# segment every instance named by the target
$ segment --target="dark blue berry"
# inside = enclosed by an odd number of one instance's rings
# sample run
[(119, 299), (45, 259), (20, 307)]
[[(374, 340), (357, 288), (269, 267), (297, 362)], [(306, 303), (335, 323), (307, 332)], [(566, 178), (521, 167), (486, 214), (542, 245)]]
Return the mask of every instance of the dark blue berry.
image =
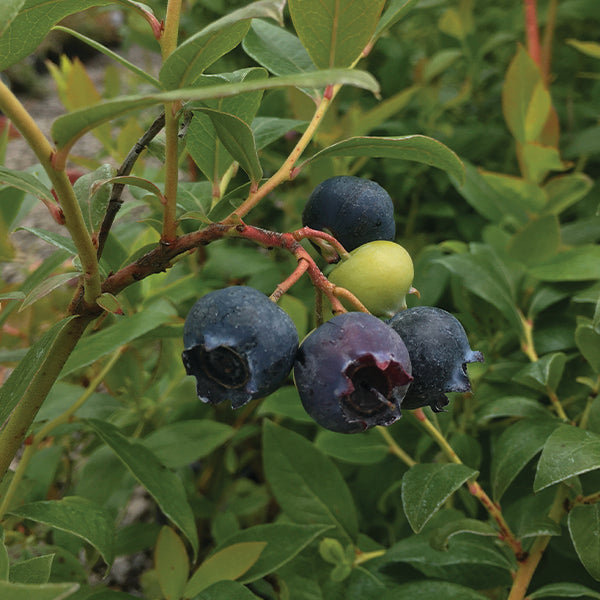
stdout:
[(404, 409), (414, 409), (425, 406), (430, 406), (434, 412), (440, 412), (449, 403), (446, 392), (468, 392), (471, 388), (466, 367), (467, 363), (481, 362), (485, 359), (480, 352), (471, 350), (465, 331), (460, 322), (451, 314), (437, 307), (421, 306), (404, 310), (393, 316), (388, 323), (402, 338), (409, 352), (412, 368), (413, 381), (402, 403)]
[(321, 182), (312, 192), (303, 211), (302, 220), (304, 226), (330, 233), (349, 251), (369, 242), (377, 240), (394, 240), (395, 234), (394, 207), (389, 194), (377, 183), (367, 179), (351, 176), (336, 176)]
[(401, 338), (382, 321), (367, 313), (349, 312), (334, 317), (313, 331), (300, 346), (294, 366), (294, 379), (303, 405), (308, 414), (320, 425), (335, 432), (348, 433), (362, 432), (376, 425), (390, 425), (401, 417), (400, 405), (411, 379), (411, 366), (408, 352)]
[(290, 373), (298, 346), (298, 335), (294, 323), (286, 313), (266, 296), (254, 288), (243, 286), (233, 286), (206, 294), (195, 303), (185, 320), (183, 362), (187, 373), (196, 377), (198, 397), (204, 402), (216, 404), (229, 399), (233, 408), (238, 408), (252, 399), (263, 397), (278, 389)]

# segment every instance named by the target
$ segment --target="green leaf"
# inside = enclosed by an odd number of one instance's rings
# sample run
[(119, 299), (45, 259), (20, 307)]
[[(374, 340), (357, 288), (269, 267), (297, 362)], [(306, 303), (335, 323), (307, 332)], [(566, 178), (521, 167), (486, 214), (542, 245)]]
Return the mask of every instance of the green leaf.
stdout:
[(496, 442), (492, 456), (491, 472), (492, 486), (492, 494), (494, 499), (498, 502), (511, 483), (527, 464), (532, 459), (541, 451), (549, 436), (561, 423), (549, 417), (545, 419), (525, 419), (514, 424), (504, 430)]
[(545, 444), (538, 465), (533, 487), (535, 493), (549, 486), (586, 472), (600, 468), (600, 435), (569, 425), (563, 424), (554, 431)]
[(313, 419), (306, 413), (301, 403), (296, 387), (291, 385), (280, 388), (263, 400), (261, 402), (257, 409), (257, 415), (261, 416), (268, 415), (275, 415), (290, 418), (297, 421), (307, 423), (314, 423)]
[(502, 92), (502, 108), (505, 120), (514, 138), (521, 143), (536, 140), (548, 116), (550, 108), (550, 99), (546, 96), (548, 92), (544, 89), (543, 78), (539, 68), (525, 49), (520, 45), (516, 54), (511, 62), (507, 71)]
[(101, 124), (132, 111), (137, 111), (163, 103), (177, 101), (202, 101), (214, 98), (234, 96), (251, 91), (293, 86), (312, 87), (324, 87), (331, 84), (353, 85), (378, 93), (379, 85), (369, 73), (352, 69), (334, 69), (308, 73), (304, 73), (264, 80), (183, 89), (153, 94), (123, 96), (99, 103), (95, 105), (71, 112), (56, 119), (52, 126), (51, 132), (58, 149), (64, 154), (82, 135)]
[(566, 175), (558, 176), (551, 179), (544, 185), (544, 191), (549, 199), (543, 213), (557, 215), (586, 196), (593, 186), (593, 180), (583, 173), (573, 173)]
[(48, 359), (56, 350), (56, 339), (74, 317), (68, 317), (51, 326), (30, 348), (27, 353), (0, 388), (0, 423), (4, 424), (9, 415), (18, 403), (28, 391), (35, 376), (44, 369)]
[(182, 421), (166, 425), (155, 430), (142, 440), (143, 444), (152, 451), (165, 466), (172, 468), (178, 468), (192, 463), (208, 455), (221, 446), (231, 438), (235, 431), (231, 426), (215, 421), (203, 419)]
[(596, 42), (583, 41), (572, 39), (567, 39), (566, 43), (570, 45), (579, 51), (588, 56), (595, 58), (600, 59), (600, 44)]
[(101, 185), (108, 184), (112, 185), (116, 184), (120, 184), (132, 186), (142, 189), (157, 197), (161, 202), (165, 200), (162, 192), (158, 186), (151, 181), (142, 177), (132, 176), (116, 176), (98, 183), (95, 185)]
[(374, 33), (385, 2), (381, 0), (373, 0), (367, 3), (343, 2), (336, 0), (289, 0), (288, 4), (293, 24), (297, 34), (317, 68), (346, 67), (352, 65), (359, 57)]
[(562, 376), (566, 362), (566, 355), (560, 352), (545, 355), (536, 361), (528, 365), (520, 371), (512, 378), (519, 383), (546, 394), (548, 390), (556, 391)]
[(466, 518), (462, 519), (453, 520), (441, 527), (434, 529), (429, 538), (430, 543), (435, 550), (448, 550), (448, 542), (452, 536), (464, 533), (468, 533), (485, 536), (498, 537), (498, 531), (493, 527), (489, 523), (475, 519)]
[(38, 178), (28, 172), (16, 171), (0, 166), (0, 182), (12, 187), (22, 190), (37, 197), (48, 201), (55, 204), (56, 201), (50, 190), (40, 182)]
[(302, 164), (303, 167), (314, 160), (327, 156), (348, 156), (386, 158), (402, 160), (410, 160), (436, 167), (445, 171), (450, 175), (460, 181), (464, 180), (464, 166), (456, 154), (442, 143), (432, 138), (420, 135), (412, 135), (400, 137), (378, 137), (360, 136), (347, 139), (327, 147), (314, 155)]
[(231, 155), (240, 165), (250, 178), (251, 182), (255, 183), (259, 182), (262, 177), (263, 172), (257, 152), (251, 128), (241, 119), (234, 115), (229, 114), (206, 108), (195, 109), (204, 113), (210, 118), (220, 140)]
[(550, 259), (542, 264), (532, 267), (530, 271), (533, 276), (543, 281), (573, 281), (596, 280), (600, 279), (600, 246), (596, 245), (588, 244), (558, 253)]
[(32, 290), (31, 291), (24, 300), (19, 309), (20, 312), (40, 299), (50, 293), (55, 289), (72, 280), (80, 276), (79, 272), (68, 272), (49, 277)]
[(165, 600), (179, 600), (182, 596), (188, 579), (189, 571), (189, 561), (185, 546), (182, 541), (172, 528), (167, 526), (163, 526), (158, 537), (154, 555), (155, 567), (160, 587)]
[(0, 7), (0, 38), (4, 32), (17, 15), (25, 2), (25, 0), (6, 0)]
[(286, 119), (274, 117), (257, 117), (253, 120), (251, 125), (257, 149), (262, 149), (292, 130), (304, 130), (308, 122), (295, 119)]
[(8, 552), (4, 543), (5, 533), (3, 527), (0, 531), (0, 581), (8, 581), (10, 564), (9, 559)]
[(8, 292), (0, 294), (0, 302), (8, 300), (17, 300), (21, 301), (22, 300), (26, 297), (24, 293), (20, 291), (15, 290), (15, 291)]
[(582, 563), (590, 575), (595, 579), (600, 581), (600, 503), (589, 505), (585, 505), (577, 506), (570, 511), (568, 519), (568, 526), (573, 544)]
[(257, 561), (266, 546), (266, 542), (242, 542), (228, 546), (212, 555), (204, 561), (191, 577), (185, 589), (184, 595), (186, 598), (195, 596), (216, 582), (226, 580), (236, 580), (246, 573)]
[(515, 567), (497, 546), (495, 541), (487, 537), (466, 535), (450, 540), (448, 551), (440, 551), (433, 548), (427, 535), (421, 534), (406, 538), (392, 545), (381, 559), (387, 562), (401, 562), (409, 564), (430, 578), (439, 578), (461, 583), (466, 586), (478, 589), (488, 589), (498, 586), (511, 585), (511, 570)]
[(111, 313), (116, 314), (122, 315), (123, 311), (120, 303), (116, 296), (108, 292), (104, 292), (96, 300), (97, 304), (105, 310)]
[(228, 581), (226, 580), (215, 583), (194, 597), (192, 600), (255, 600), (260, 597), (255, 595), (246, 587), (241, 584), (234, 581)]
[(121, 346), (127, 344), (169, 321), (174, 314), (174, 308), (165, 300), (148, 306), (143, 311), (127, 316), (115, 317), (115, 323), (95, 333), (86, 336), (81, 339), (76, 348), (67, 361), (61, 373), (61, 378), (96, 361), (100, 358), (116, 350)]
[(529, 398), (516, 396), (507, 396), (495, 400), (484, 405), (478, 413), (478, 423), (482, 424), (494, 418), (511, 417), (517, 417), (546, 418), (550, 415), (548, 409), (538, 402)]
[(600, 599), (600, 593), (597, 592), (583, 585), (576, 583), (556, 583), (552, 584), (549, 584), (537, 589), (535, 592), (528, 594), (527, 598), (530, 600), (535, 600), (542, 598), (553, 597), (551, 598), (561, 597), (570, 598), (583, 597), (595, 599)]
[(331, 527), (326, 525), (299, 525), (283, 523), (269, 523), (250, 527), (239, 532), (228, 538), (217, 547), (215, 553), (226, 547), (243, 542), (264, 542), (266, 546), (257, 561), (238, 579), (242, 583), (249, 583), (276, 571), (295, 557), (314, 540)]
[(65, 32), (73, 36), (126, 68), (155, 87), (160, 88), (161, 86), (160, 82), (148, 72), (140, 68), (136, 65), (95, 40), (67, 27), (56, 25), (53, 30)]
[(380, 18), (375, 31), (374, 37), (377, 38), (384, 32), (400, 21), (417, 3), (420, 0), (391, 0)]
[(541, 536), (558, 536), (562, 535), (562, 530), (560, 524), (548, 516), (555, 497), (554, 491), (550, 489), (536, 494), (530, 494), (519, 499), (503, 510), (506, 519), (513, 532), (517, 538), (522, 539)]
[(451, 582), (421, 580), (408, 583), (397, 586), (382, 596), (379, 596), (380, 600), (431, 600), (437, 598), (445, 600), (488, 600), (488, 596), (482, 594), (469, 588)]
[(73, 189), (81, 209), (88, 231), (93, 232), (98, 230), (103, 220), (109, 200), (111, 191), (109, 180), (115, 175), (115, 170), (113, 166), (108, 164), (102, 164), (99, 168), (78, 178), (73, 185)]
[(376, 430), (370, 430), (365, 432), (359, 436), (349, 436), (345, 434), (336, 433), (331, 431), (324, 430), (319, 432), (315, 441), (315, 446), (328, 455), (340, 460), (356, 464), (362, 464), (366, 465), (381, 462), (385, 457), (389, 455), (389, 450), (388, 446)]
[[(52, 27), (65, 17), (71, 14), (96, 6), (105, 6), (115, 3), (114, 0), (26, 0), (18, 14), (9, 24), (0, 38), (0, 71), (4, 70), (35, 51)], [(118, 0), (117, 3), (130, 8), (146, 17), (148, 16), (149, 9), (137, 2), (130, 0)]]
[(413, 531), (418, 533), (451, 495), (469, 479), (475, 477), (478, 472), (462, 464), (451, 464), (425, 463), (413, 465), (404, 475), (402, 479), (402, 500), (404, 511)]
[(128, 439), (113, 425), (96, 419), (90, 419), (86, 421), (98, 435), (113, 451), (139, 482), (155, 500), (163, 512), (174, 524), (178, 526), (190, 542), (195, 558), (198, 552), (198, 537), (193, 514), (187, 499), (184, 487), (180, 479), (171, 471), (161, 464), (154, 454), (139, 442)]
[(265, 419), (263, 429), (263, 459), (266, 478), (281, 508), (292, 521), (301, 524), (320, 524), (335, 525), (344, 542), (354, 541), (358, 534), (358, 524), (353, 498), (341, 474), (333, 463), (307, 440), (298, 434), (283, 428)]
[(29, 519), (72, 534), (85, 540), (98, 550), (105, 562), (110, 566), (114, 559), (114, 537), (115, 533), (113, 520), (109, 513), (101, 506), (81, 497), (69, 496), (60, 500), (42, 501), (26, 504), (12, 510), (10, 514), (25, 519)]
[(596, 373), (600, 373), (600, 334), (591, 321), (589, 322), (582, 322), (578, 323), (575, 333), (575, 341), (578, 348), (585, 359)]
[(65, 600), (79, 589), (79, 584), (75, 583), (62, 583), (32, 584), (12, 583), (0, 581), (0, 597), (12, 600)]
[(21, 561), (11, 565), (10, 574), (10, 581), (13, 582), (29, 584), (43, 584), (48, 583), (51, 574), (52, 564), (56, 554), (46, 554)]
[(530, 221), (525, 227), (512, 236), (508, 245), (508, 251), (510, 256), (526, 265), (533, 265), (538, 264), (547, 260), (556, 254), (558, 250), (560, 242), (560, 225), (558, 219), (555, 215), (551, 215)]
[(65, 236), (48, 231), (36, 228), (24, 226), (22, 226), (17, 229), (27, 231), (60, 249), (65, 250), (72, 255), (77, 255), (77, 250), (71, 239)]
[[(279, 76), (315, 71), (316, 67), (298, 38), (283, 28), (261, 20), (254, 20), (248, 33), (243, 41), (243, 49), (248, 55), (272, 73)], [(306, 92), (312, 96), (316, 95), (313, 89)]]
[(205, 70), (219, 58), (237, 46), (245, 36), (250, 26), (250, 19), (254, 18), (269, 17), (281, 21), (282, 17), (283, 3), (279, 0), (259, 0), (239, 9), (215, 21), (189, 38), (176, 49), (165, 61), (159, 73), (159, 78), (164, 87), (168, 89), (175, 89), (192, 85)]

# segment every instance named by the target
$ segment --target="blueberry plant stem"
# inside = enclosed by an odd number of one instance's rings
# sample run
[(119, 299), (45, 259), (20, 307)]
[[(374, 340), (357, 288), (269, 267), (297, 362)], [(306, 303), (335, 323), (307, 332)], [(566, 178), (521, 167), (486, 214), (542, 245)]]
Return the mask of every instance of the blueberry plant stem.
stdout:
[(524, 0), (525, 16), (527, 43), (528, 51), (531, 57), (539, 67), (541, 65), (541, 52), (538, 27), (537, 10), (537, 0)]
[(548, 83), (551, 68), (552, 48), (554, 33), (556, 27), (558, 3), (558, 0), (550, 0), (547, 11), (546, 18), (546, 23), (542, 39), (541, 48), (541, 67), (545, 82)]
[[(473, 496), (477, 498), (496, 523), (500, 532), (499, 536), (512, 550), (518, 559), (523, 556), (523, 550), (520, 542), (513, 533), (503, 517), (500, 507), (492, 501), (480, 485), (475, 478), (470, 478), (467, 483), (469, 491)], [(444, 436), (429, 420), (421, 408), (412, 411), (413, 415), (427, 432), (434, 440), (450, 461), (457, 464), (464, 464)]]
[(387, 428), (380, 426), (375, 427), (388, 445), (389, 451), (395, 455), (403, 462), (409, 467), (410, 467), (418, 463), (413, 458), (400, 447), (394, 439), (389, 432)]
[(116, 363), (122, 352), (120, 348), (112, 355), (96, 377), (92, 380), (83, 393), (74, 404), (57, 417), (46, 423), (31, 439), (26, 441), (25, 449), (0, 505), (0, 521), (9, 509), (13, 498), (20, 481), (21, 481), (31, 459), (41, 444), (52, 431), (61, 425), (69, 422), (73, 417), (76, 412), (91, 396), (102, 382), (108, 373)]
[(84, 301), (89, 305), (94, 305), (96, 300), (100, 293), (100, 276), (96, 254), (96, 250), (87, 229), (78, 203), (71, 184), (64, 170), (55, 168), (52, 162), (54, 154), (54, 149), (28, 112), (5, 84), (0, 79), (0, 109), (17, 128), (35, 154), (48, 176), (52, 184), (64, 216), (65, 225), (77, 250), (82, 267), (83, 277)]

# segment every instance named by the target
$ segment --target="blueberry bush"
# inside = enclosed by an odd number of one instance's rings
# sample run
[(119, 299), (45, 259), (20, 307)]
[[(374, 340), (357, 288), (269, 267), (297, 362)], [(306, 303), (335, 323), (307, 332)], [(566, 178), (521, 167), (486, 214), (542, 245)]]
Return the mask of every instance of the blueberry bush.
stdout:
[[(0, 380), (0, 597), (12, 600), (251, 600), (417, 599), (497, 600), (600, 598), (600, 126), (600, 5), (597, 0), (501, 0), (493, 4), (466, 0), (268, 0), (227, 2), (198, 0), (3, 0), (0, 4), (0, 165), (5, 165), (19, 139), (35, 153), (36, 165), (23, 170), (0, 166), (1, 355)], [(47, 66), (64, 109), (47, 134), (19, 91), (15, 73), (34, 56), (41, 65), (56, 34), (107, 59), (102, 85), (92, 82), (81, 59), (59, 52)], [(117, 48), (72, 18), (84, 14), (101, 29), (116, 13), (121, 29)], [(44, 241), (49, 251), (24, 263), (15, 245), (14, 232)], [(27, 219), (42, 204), (48, 226)], [(91, 139), (97, 149), (91, 156), (81, 150)]]

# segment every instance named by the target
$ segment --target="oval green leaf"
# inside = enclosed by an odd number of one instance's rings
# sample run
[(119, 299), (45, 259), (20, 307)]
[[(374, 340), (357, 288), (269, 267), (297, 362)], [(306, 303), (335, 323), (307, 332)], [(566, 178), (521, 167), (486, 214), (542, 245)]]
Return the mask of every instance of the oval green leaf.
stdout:
[(556, 597), (564, 597), (570, 599), (580, 597), (591, 598), (596, 600), (600, 599), (600, 593), (592, 590), (586, 586), (576, 583), (557, 583), (553, 584), (549, 584), (537, 589), (535, 592), (528, 594), (528, 600), (538, 600), (539, 598)]
[(60, 500), (44, 501), (29, 503), (12, 510), (10, 514), (25, 519), (29, 519), (72, 534), (85, 540), (98, 550), (106, 563), (110, 566), (114, 558), (114, 541), (115, 531), (113, 519), (103, 507), (81, 497), (71, 496)]
[(541, 264), (531, 268), (530, 272), (535, 277), (543, 281), (573, 281), (596, 280), (600, 279), (600, 246), (589, 244), (570, 249), (555, 255), (550, 259)]
[(184, 487), (178, 476), (161, 464), (154, 454), (138, 441), (133, 441), (124, 436), (115, 426), (107, 422), (96, 419), (90, 419), (86, 421), (98, 435), (113, 451), (134, 476), (147, 490), (170, 520), (179, 527), (190, 543), (195, 557), (198, 552), (198, 537), (194, 517), (188, 501)]
[(568, 522), (568, 526), (573, 544), (581, 561), (588, 572), (595, 579), (600, 581), (600, 504), (597, 503), (592, 505), (587, 505), (577, 506), (569, 513)]
[(65, 600), (79, 589), (79, 584), (75, 583), (58, 583), (36, 584), (11, 583), (2, 581), (0, 584), (0, 597), (12, 600)]
[(40, 182), (38, 178), (28, 172), (16, 171), (0, 166), (0, 182), (24, 191), (49, 202), (55, 203), (56, 201), (50, 190)]
[(350, 138), (332, 145), (315, 154), (301, 165), (302, 167), (315, 160), (327, 156), (345, 156), (387, 158), (402, 160), (411, 160), (433, 166), (445, 171), (451, 176), (462, 182), (465, 177), (464, 165), (455, 153), (442, 143), (430, 137), (419, 135), (412, 135), (400, 137), (376, 137), (362, 136)]
[(566, 424), (556, 429), (548, 439), (544, 446), (538, 465), (533, 487), (535, 492), (574, 476), (593, 470), (600, 469), (600, 435)]
[(418, 533), (449, 497), (469, 479), (475, 477), (478, 472), (462, 464), (447, 464), (425, 463), (413, 465), (404, 475), (402, 479), (402, 500), (404, 511), (413, 531)]
[(498, 531), (487, 522), (474, 519), (466, 518), (451, 521), (439, 528), (436, 528), (431, 534), (429, 540), (433, 548), (439, 550), (447, 550), (449, 538), (462, 533), (469, 533), (479, 535), (494, 537), (498, 537)]
[(155, 550), (155, 567), (160, 588), (164, 596), (165, 600), (179, 600), (182, 596), (188, 579), (189, 571), (189, 561), (185, 546), (182, 541), (172, 528), (163, 525), (159, 534)]

